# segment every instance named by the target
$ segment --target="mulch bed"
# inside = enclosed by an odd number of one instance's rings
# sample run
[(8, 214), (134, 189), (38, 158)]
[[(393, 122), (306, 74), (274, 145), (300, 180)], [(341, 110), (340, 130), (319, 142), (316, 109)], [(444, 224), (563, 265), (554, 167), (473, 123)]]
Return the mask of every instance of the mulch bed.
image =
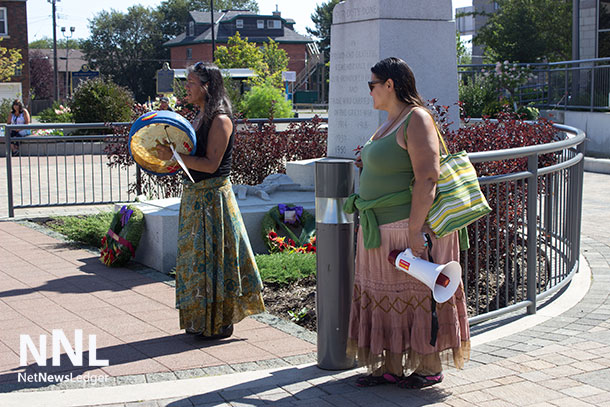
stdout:
[[(284, 319), (289, 320), (311, 331), (316, 331), (316, 313), (315, 309), (316, 303), (315, 297), (316, 287), (316, 280), (314, 276), (300, 280), (290, 285), (282, 287), (272, 283), (266, 283), (263, 292), (263, 296), (266, 309), (271, 314)], [(306, 310), (301, 317), (292, 319), (289, 313), (291, 311), (297, 314), (305, 308)]]

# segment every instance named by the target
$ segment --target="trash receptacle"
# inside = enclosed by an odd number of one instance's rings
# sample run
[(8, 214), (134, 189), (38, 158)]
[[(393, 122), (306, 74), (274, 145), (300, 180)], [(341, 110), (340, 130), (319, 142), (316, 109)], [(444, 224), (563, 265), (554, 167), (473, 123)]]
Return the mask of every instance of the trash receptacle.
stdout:
[(354, 359), (347, 356), (346, 351), (354, 274), (354, 228), (353, 215), (344, 213), (343, 205), (348, 196), (354, 191), (354, 160), (326, 158), (315, 163), (315, 184), (317, 267), (316, 311), (317, 315), (317, 356), (318, 366), (323, 369), (334, 370), (348, 369), (354, 367)]

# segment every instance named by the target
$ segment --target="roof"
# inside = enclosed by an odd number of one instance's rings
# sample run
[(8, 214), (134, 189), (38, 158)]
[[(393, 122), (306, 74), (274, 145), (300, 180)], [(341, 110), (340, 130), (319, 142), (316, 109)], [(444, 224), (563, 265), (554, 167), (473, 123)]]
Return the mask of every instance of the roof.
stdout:
[[(68, 72), (75, 72), (79, 71), (84, 64), (88, 64), (83, 52), (78, 49), (68, 49)], [(66, 49), (57, 49), (58, 67), (58, 72), (66, 72)], [(30, 61), (32, 52), (39, 51), (53, 64), (53, 49), (39, 49), (29, 48)]]
[[(248, 41), (260, 43), (268, 41), (269, 37), (279, 43), (312, 43), (315, 41), (307, 36), (299, 34), (285, 24), (294, 24), (294, 20), (290, 19), (285, 19), (280, 16), (274, 15), (260, 15), (248, 10), (224, 10), (226, 11), (214, 12), (214, 18), (216, 23), (214, 27), (215, 40), (219, 43), (226, 43), (229, 37), (233, 35), (233, 30), (226, 30), (226, 24), (240, 16), (249, 17), (258, 17), (268, 19), (281, 19), (285, 23), (283, 27), (283, 35), (279, 36), (271, 34), (266, 30), (263, 31), (264, 35), (258, 37), (247, 35)], [(185, 32), (164, 43), (164, 46), (169, 47), (205, 43), (211, 43), (212, 37), (211, 33), (210, 12), (191, 11), (190, 16), (196, 24), (207, 25), (209, 26), (199, 35), (195, 37), (188, 37)]]

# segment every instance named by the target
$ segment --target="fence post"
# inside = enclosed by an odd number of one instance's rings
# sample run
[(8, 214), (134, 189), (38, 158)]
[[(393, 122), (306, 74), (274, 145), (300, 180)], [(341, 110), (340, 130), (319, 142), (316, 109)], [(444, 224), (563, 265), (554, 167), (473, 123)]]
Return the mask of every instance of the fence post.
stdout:
[(567, 111), (568, 93), (568, 67), (566, 63), (565, 73), (565, 77), (564, 94), (564, 111)]
[(5, 148), (7, 183), (8, 205), (8, 215), (10, 218), (14, 217), (13, 187), (12, 182), (12, 160), (11, 137), (11, 131), (10, 126), (5, 126), (4, 131)]
[(140, 166), (136, 165), (136, 195), (138, 196), (142, 194), (141, 171)]
[(590, 111), (593, 112), (594, 104), (594, 94), (595, 86), (594, 88), (595, 82), (595, 63), (594, 61), (591, 70), (591, 85), (590, 104)]
[(538, 177), (538, 153), (528, 156), (528, 171), (530, 175), (527, 182), (527, 275), (527, 299), (532, 302), (527, 308), (527, 314), (536, 314), (537, 277), (537, 203)]

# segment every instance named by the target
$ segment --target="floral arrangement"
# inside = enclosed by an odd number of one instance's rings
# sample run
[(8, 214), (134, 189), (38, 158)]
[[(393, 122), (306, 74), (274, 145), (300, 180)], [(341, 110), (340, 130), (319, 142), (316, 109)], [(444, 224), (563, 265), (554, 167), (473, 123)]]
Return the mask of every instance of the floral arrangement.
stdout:
[(121, 266), (127, 263), (134, 256), (143, 231), (144, 223), (144, 215), (140, 210), (132, 206), (123, 206), (120, 211), (115, 213), (107, 233), (101, 240), (101, 246), (100, 259), (105, 265), (115, 267)]
[(271, 208), (263, 218), (261, 228), (263, 240), (265, 241), (270, 252), (290, 252), (303, 253), (316, 252), (315, 221), (315, 217), (300, 206), (290, 204), (280, 204)]

